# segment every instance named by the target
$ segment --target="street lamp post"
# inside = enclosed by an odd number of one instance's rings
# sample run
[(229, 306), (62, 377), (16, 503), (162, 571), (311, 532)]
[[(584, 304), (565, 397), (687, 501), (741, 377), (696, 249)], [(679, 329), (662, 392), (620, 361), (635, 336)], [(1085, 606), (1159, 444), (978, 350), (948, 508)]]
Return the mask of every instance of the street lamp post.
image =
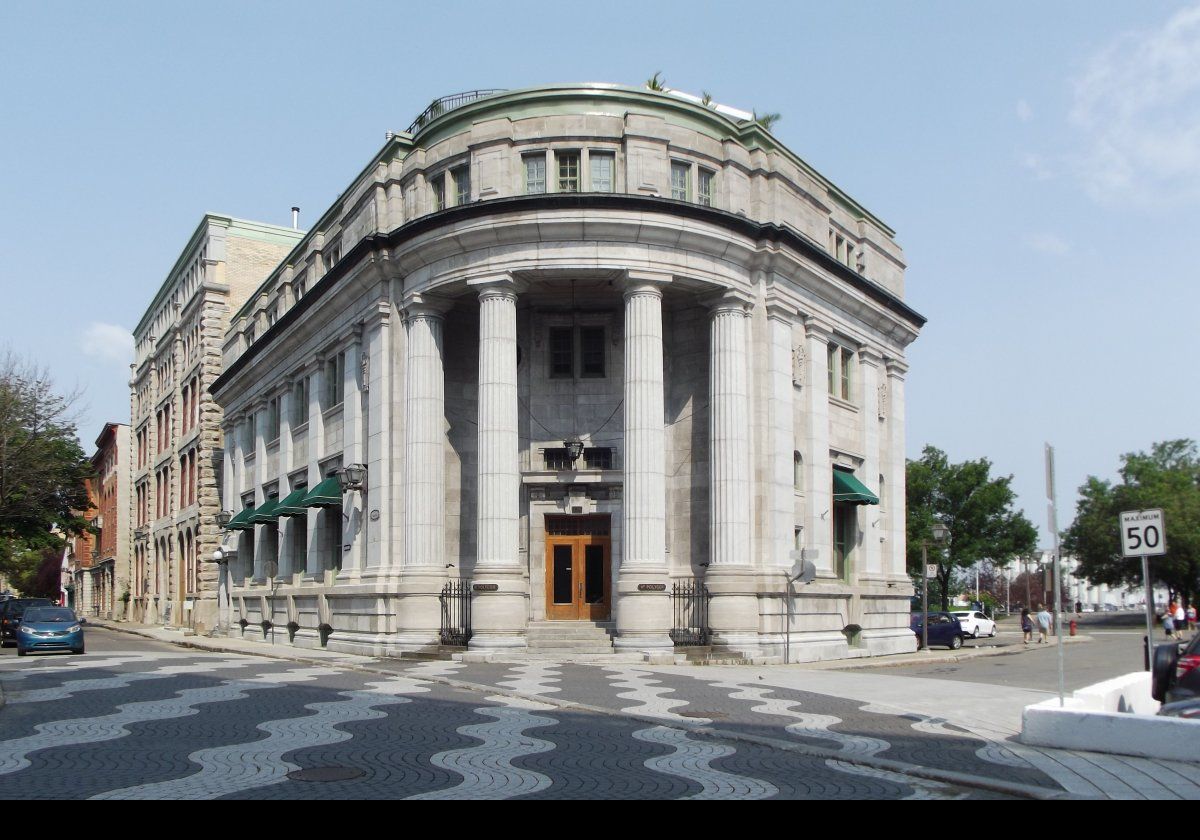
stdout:
[[(927, 554), (928, 540), (922, 540), (922, 596), (923, 600), (922, 625), (922, 650), (928, 652), (928, 565)], [(949, 538), (950, 532), (946, 525), (936, 521), (932, 527), (932, 537), (934, 542), (939, 545), (943, 543)]]

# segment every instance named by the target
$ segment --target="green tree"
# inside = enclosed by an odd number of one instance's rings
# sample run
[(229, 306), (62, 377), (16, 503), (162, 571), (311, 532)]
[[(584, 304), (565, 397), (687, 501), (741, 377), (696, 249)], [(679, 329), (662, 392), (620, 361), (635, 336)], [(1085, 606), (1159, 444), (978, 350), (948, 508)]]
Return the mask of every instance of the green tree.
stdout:
[(0, 572), (15, 580), (26, 579), (39, 562), (41, 549), (61, 548), (65, 536), (84, 532), (89, 526), (84, 516), (89, 505), (85, 482), (92, 474), (92, 466), (78, 442), (72, 412), (75, 396), (58, 394), (47, 372), (9, 353), (0, 358)]
[(1075, 520), (1062, 536), (1063, 551), (1079, 559), (1079, 572), (1092, 583), (1116, 586), (1143, 584), (1139, 558), (1123, 559), (1118, 516), (1124, 511), (1160, 508), (1164, 512), (1167, 554), (1150, 559), (1151, 577), (1192, 604), (1200, 589), (1200, 458), (1195, 441), (1186, 438), (1155, 443), (1149, 453), (1139, 452), (1121, 455), (1120, 483), (1115, 483), (1090, 476), (1080, 488)]
[[(1013, 511), (1015, 495), (1010, 486), (1012, 477), (993, 478), (990, 474), (992, 464), (986, 458), (955, 464), (950, 462), (944, 452), (927, 444), (920, 459), (907, 461), (906, 476), (907, 536), (907, 560), (910, 573), (922, 575), (922, 541), (929, 543), (929, 561), (938, 563), (938, 580), (942, 610), (948, 609), (952, 577), (956, 571), (986, 559), (1002, 565), (1015, 556), (1031, 552), (1037, 544), (1037, 532), (1021, 511)], [(938, 519), (951, 531), (948, 543), (940, 547), (932, 542), (932, 525)]]

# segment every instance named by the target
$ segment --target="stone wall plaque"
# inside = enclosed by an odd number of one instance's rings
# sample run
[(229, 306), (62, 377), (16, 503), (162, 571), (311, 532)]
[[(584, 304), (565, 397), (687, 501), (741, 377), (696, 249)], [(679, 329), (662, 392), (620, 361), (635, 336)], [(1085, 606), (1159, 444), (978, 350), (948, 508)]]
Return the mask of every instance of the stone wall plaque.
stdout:
[(498, 584), (477, 583), (472, 586), (473, 591), (478, 592), (496, 592), (499, 588)]
[(666, 584), (662, 583), (644, 583), (638, 585), (638, 591), (647, 592), (660, 592), (666, 590)]

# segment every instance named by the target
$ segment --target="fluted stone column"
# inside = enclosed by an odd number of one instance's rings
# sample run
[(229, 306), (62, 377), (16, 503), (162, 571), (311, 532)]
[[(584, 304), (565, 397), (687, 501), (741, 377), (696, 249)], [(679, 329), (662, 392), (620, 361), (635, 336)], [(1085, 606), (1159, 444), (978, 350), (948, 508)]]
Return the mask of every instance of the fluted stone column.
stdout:
[(885, 572), (891, 577), (907, 581), (906, 562), (906, 515), (905, 508), (906, 488), (904, 383), (907, 367), (903, 361), (889, 358), (886, 363), (887, 383), (887, 404), (885, 410), (889, 440), (890, 469), (885, 473), (888, 483), (890, 502), (891, 533), (885, 565)]
[(666, 552), (666, 466), (662, 288), (671, 278), (630, 272), (625, 292), (624, 345), (624, 434), (623, 539), (621, 565), (617, 578), (615, 607), (617, 632), (614, 646), (622, 650), (667, 651), (673, 648), (670, 631), (672, 620)]
[(710, 339), (710, 565), (705, 579), (712, 596), (710, 616), (714, 647), (753, 653), (759, 644), (756, 581), (752, 566), (750, 517), (752, 484), (752, 468), (750, 456), (749, 356), (748, 352), (749, 304), (736, 296), (725, 296), (712, 306)]
[(808, 368), (805, 402), (805, 409), (808, 416), (808, 430), (805, 453), (808, 508), (805, 538), (805, 547), (815, 552), (816, 558), (814, 562), (819, 575), (828, 578), (834, 575), (832, 531), (833, 504), (832, 493), (832, 467), (830, 454), (828, 345), (832, 334), (831, 327), (811, 319), (805, 324)]
[(443, 349), (444, 303), (414, 297), (406, 303), (405, 322), (407, 332), (403, 484), (405, 519), (405, 547), (398, 588), (398, 648), (410, 650), (433, 647), (439, 644), (440, 614), (439, 595), (445, 576), (445, 411)]
[(479, 313), (478, 406), (477, 556), (473, 583), (480, 587), (473, 595), (472, 614), (473, 634), (468, 646), (480, 650), (524, 649), (528, 614), (528, 584), (519, 557), (519, 503), (520, 481), (518, 450), (517, 332), (517, 292), (508, 276), (479, 284)]

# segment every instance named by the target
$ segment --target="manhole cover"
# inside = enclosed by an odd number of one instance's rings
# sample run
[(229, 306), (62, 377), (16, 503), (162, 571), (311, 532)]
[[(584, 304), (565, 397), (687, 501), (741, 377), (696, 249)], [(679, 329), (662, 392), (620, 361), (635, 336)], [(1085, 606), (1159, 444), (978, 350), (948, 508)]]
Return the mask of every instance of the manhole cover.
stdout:
[(352, 780), (364, 776), (366, 772), (354, 767), (321, 767), (305, 768), (289, 773), (288, 778), (292, 780), (310, 782), (332, 782)]
[(727, 713), (708, 711), (684, 711), (676, 713), (683, 717), (692, 718), (710, 719), (713, 720), (724, 719), (728, 717)]

